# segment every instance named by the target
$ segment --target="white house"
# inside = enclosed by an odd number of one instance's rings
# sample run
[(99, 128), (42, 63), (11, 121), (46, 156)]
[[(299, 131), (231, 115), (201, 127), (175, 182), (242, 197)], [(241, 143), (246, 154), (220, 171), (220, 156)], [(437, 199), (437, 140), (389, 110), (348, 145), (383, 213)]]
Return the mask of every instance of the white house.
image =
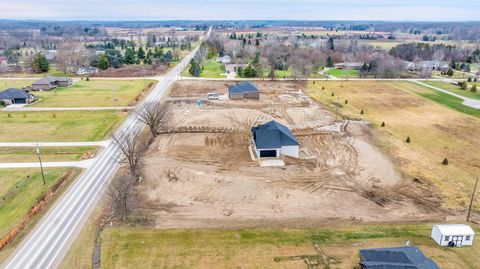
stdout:
[(461, 224), (445, 224), (443, 225), (433, 225), (432, 230), (431, 237), (441, 246), (469, 246), (473, 244), (475, 234), (471, 227), (467, 225)]
[(252, 128), (253, 142), (255, 149), (257, 157), (262, 158), (278, 158), (283, 155), (292, 157), (297, 158), (299, 157), (299, 143), (287, 127), (275, 121), (271, 121), (267, 123), (262, 125)]
[(90, 75), (97, 74), (99, 73), (99, 69), (95, 67), (89, 66), (80, 66), (77, 70), (76, 74), (79, 75)]
[(222, 57), (218, 57), (217, 56), (216, 61), (224, 64), (227, 64), (231, 62), (231, 57), (229, 55), (225, 55)]

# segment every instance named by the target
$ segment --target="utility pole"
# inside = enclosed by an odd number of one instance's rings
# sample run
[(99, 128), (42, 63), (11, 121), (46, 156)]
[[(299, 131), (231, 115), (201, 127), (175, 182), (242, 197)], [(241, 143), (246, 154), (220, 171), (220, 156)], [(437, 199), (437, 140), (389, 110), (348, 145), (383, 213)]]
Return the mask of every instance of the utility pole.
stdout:
[(472, 194), (470, 203), (468, 212), (467, 217), (467, 222), (469, 221), (470, 217), (473, 204), (476, 192), (477, 187), (478, 185), (479, 179), (477, 176), (476, 180), (476, 184), (475, 182), (473, 193)]
[(44, 173), (43, 166), (40, 154), (40, 151), (38, 143), (37, 144), (36, 153), (38, 157), (41, 170), (42, 178), (44, 186), (45, 184), (46, 186), (46, 183)]

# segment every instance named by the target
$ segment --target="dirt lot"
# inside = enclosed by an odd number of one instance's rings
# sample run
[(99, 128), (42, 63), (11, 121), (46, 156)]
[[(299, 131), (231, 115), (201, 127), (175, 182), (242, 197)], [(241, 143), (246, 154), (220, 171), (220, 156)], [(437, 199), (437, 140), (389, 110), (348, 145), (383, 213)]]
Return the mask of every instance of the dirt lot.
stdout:
[[(324, 109), (302, 93), (302, 85), (284, 82), (260, 82), (261, 100), (221, 101), (205, 102), (197, 109), (188, 97), (183, 101), (175, 101), (172, 110), (171, 125), (175, 132), (159, 136), (149, 149), (142, 173), (145, 180), (136, 188), (137, 197), (135, 204), (137, 214), (153, 216), (153, 225), (160, 228), (257, 227), (311, 226), (336, 222), (382, 222), (436, 220), (442, 218), (442, 213), (437, 211), (441, 200), (433, 195), (432, 186), (403, 178), (388, 157), (370, 142), (370, 126), (364, 122), (347, 120)], [(272, 118), (289, 126), (301, 144), (300, 159), (284, 158), (286, 165), (282, 167), (260, 167), (258, 160), (253, 160), (249, 151), (251, 126), (271, 120)], [(170, 96), (179, 97), (198, 96), (213, 91), (222, 93), (226, 91), (225, 82), (197, 82), (190, 81), (177, 83), (173, 88)]]

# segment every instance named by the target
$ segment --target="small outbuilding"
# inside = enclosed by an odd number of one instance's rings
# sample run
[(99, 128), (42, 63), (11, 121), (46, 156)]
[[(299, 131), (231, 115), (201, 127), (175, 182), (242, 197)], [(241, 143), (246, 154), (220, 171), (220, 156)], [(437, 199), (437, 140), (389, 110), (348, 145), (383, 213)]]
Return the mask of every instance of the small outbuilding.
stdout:
[(258, 87), (254, 84), (251, 82), (247, 81), (245, 82), (241, 82), (235, 85), (228, 88), (229, 98), (233, 100), (244, 99), (259, 99), (259, 91)]
[(299, 143), (287, 127), (275, 121), (271, 121), (267, 123), (252, 128), (253, 142), (257, 157), (262, 158), (277, 158), (283, 155), (298, 158), (299, 156)]
[(12, 88), (10, 88), (1, 92), (0, 93), (0, 99), (5, 105), (22, 104), (29, 104), (37, 100), (36, 96), (32, 94), (25, 90)]
[(458, 246), (456, 247), (465, 246), (469, 246), (473, 245), (473, 242), (475, 234), (473, 230), (469, 225), (461, 224), (444, 224), (442, 225), (433, 225), (432, 230), (431, 237), (441, 246)]
[(384, 248), (366, 249), (360, 250), (360, 261), (359, 265), (361, 269), (437, 269), (441, 268), (431, 259), (426, 257), (420, 249), (414, 246), (404, 246), (402, 247)]

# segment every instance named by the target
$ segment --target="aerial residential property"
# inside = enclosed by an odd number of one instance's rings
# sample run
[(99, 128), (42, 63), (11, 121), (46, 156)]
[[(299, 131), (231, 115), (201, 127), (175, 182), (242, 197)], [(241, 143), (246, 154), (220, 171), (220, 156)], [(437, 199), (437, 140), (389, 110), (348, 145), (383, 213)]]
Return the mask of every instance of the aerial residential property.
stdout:
[(216, 0), (113, 1), (0, 0), (0, 269), (133, 268), (193, 268), (399, 269), (480, 269), (480, 245), (476, 237), (480, 230), (480, 1), (414, 0), (329, 1), (325, 0), (274, 1)]

